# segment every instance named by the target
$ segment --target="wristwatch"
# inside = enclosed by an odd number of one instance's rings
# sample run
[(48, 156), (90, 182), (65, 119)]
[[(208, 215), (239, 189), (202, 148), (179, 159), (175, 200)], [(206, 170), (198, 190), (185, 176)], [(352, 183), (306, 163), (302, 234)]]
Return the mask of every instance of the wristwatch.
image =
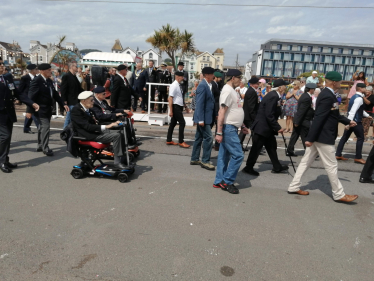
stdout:
[(217, 131), (216, 135), (221, 136), (224, 134), (222, 133), (218, 133)]

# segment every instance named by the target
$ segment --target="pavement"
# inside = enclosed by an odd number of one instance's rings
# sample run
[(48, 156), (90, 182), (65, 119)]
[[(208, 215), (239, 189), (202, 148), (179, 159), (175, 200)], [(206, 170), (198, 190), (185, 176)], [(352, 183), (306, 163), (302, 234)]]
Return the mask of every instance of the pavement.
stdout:
[[(311, 191), (309, 196), (289, 195), (286, 191), (294, 173), (289, 158), (285, 157), (283, 140), (278, 138), (278, 154), (281, 162), (290, 166), (290, 174), (272, 175), (270, 159), (265, 155), (260, 157), (255, 167), (260, 173), (260, 177), (253, 177), (239, 172), (236, 182), (241, 193), (237, 196), (211, 187), (216, 173), (189, 164), (192, 149), (165, 146), (166, 128), (136, 123), (137, 133), (143, 143), (135, 172), (125, 184), (113, 179), (92, 177), (76, 180), (70, 175), (73, 165), (80, 162), (66, 152), (66, 145), (59, 138), (62, 120), (54, 120), (50, 146), (56, 152), (53, 158), (36, 152), (36, 135), (23, 134), (21, 122), (14, 128), (10, 157), (20, 165), (12, 174), (1, 174), (0, 195), (0, 280), (110, 280), (114, 281), (175, 280), (313, 280), (373, 281), (374, 243), (374, 185), (358, 183), (359, 175), (363, 166), (353, 163), (354, 142), (347, 143), (344, 151), (349, 160), (339, 163), (339, 177), (347, 194), (359, 194), (358, 202), (343, 204), (334, 202), (327, 176), (320, 160), (315, 161), (303, 179), (303, 189)], [(194, 127), (185, 129), (187, 142), (193, 144)], [(302, 145), (298, 141), (296, 154), (303, 155)], [(365, 143), (363, 151), (367, 155), (372, 146)], [(217, 152), (212, 151), (212, 162), (216, 164)], [(296, 167), (302, 157), (294, 157)]]

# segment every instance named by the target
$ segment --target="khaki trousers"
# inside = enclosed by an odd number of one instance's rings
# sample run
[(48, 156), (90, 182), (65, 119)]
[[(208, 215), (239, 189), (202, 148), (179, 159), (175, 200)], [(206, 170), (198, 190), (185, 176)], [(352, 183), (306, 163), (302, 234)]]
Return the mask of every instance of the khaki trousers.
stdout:
[(323, 144), (318, 142), (314, 142), (312, 146), (306, 148), (305, 154), (302, 159), (298, 167), (295, 175), (292, 182), (290, 184), (288, 190), (290, 192), (295, 192), (300, 190), (301, 182), (301, 178), (314, 161), (318, 154), (322, 161), (325, 169), (329, 178), (330, 183), (332, 187), (332, 192), (334, 200), (338, 200), (345, 196), (342, 184), (338, 178), (337, 169), (338, 171), (338, 166), (337, 161), (335, 157), (335, 146), (333, 145)]

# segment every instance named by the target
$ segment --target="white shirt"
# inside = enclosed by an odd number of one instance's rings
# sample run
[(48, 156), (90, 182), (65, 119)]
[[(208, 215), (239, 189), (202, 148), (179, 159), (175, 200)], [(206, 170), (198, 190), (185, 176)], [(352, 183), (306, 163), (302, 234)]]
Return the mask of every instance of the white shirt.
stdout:
[(238, 128), (243, 124), (244, 118), (244, 110), (243, 110), (239, 95), (231, 86), (226, 84), (223, 88), (221, 93), (219, 102), (221, 106), (223, 104), (227, 106), (228, 108), (224, 117), (224, 124), (227, 124), (232, 125)]
[(31, 78), (31, 80), (33, 80), (35, 76), (30, 73), (28, 73)]
[(212, 84), (207, 82), (207, 81), (204, 77), (204, 79), (208, 85), (211, 91), (212, 91)]
[[(50, 89), (50, 93), (52, 98), (53, 98), (53, 93), (51, 87)], [(45, 81), (46, 82), (47, 82), (45, 77), (41, 74), (41, 75)]]
[[(103, 133), (106, 129), (106, 126), (105, 125), (101, 125), (101, 130)], [(80, 103), (83, 108), (85, 111), (85, 112), (89, 113), (89, 109), (86, 109), (84, 105), (81, 103)]]
[(169, 92), (169, 96), (172, 97), (173, 97), (173, 104), (180, 105), (180, 106), (184, 106), (183, 97), (182, 90), (181, 92), (181, 87), (177, 80), (176, 80), (170, 85)]
[[(363, 99), (357, 98), (354, 100), (354, 104), (352, 106), (350, 112), (349, 110), (348, 119), (350, 119), (351, 121), (353, 120), (355, 115), (357, 111), (363, 104)], [(363, 116), (365, 117), (369, 117), (369, 114), (364, 111), (363, 112)], [(362, 97), (365, 95), (359, 92), (356, 92), (356, 94)]]

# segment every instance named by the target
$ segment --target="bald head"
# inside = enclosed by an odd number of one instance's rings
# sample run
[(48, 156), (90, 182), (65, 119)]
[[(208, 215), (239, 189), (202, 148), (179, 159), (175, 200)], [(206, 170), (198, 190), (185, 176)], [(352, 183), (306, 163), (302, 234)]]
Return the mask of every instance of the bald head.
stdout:
[(142, 68), (142, 63), (137, 63), (136, 66), (137, 71), (138, 70)]

